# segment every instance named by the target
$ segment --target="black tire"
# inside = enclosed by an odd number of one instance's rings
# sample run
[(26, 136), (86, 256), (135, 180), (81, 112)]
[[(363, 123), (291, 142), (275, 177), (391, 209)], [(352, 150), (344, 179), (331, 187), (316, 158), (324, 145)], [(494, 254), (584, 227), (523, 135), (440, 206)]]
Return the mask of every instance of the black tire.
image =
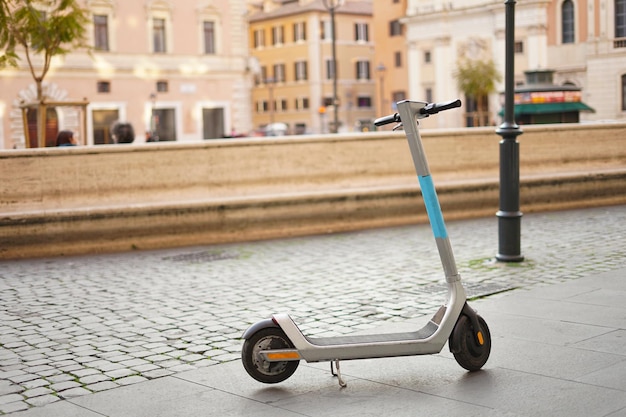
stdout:
[(461, 315), (457, 321), (449, 340), (449, 347), (455, 359), (460, 366), (469, 371), (475, 371), (480, 370), (487, 361), (489, 357), (491, 349), (491, 339), (489, 329), (485, 321), (482, 317), (478, 316), (478, 321), (483, 341), (482, 346), (476, 339), (476, 333), (470, 319), (465, 315)]
[(252, 335), (249, 339), (245, 340), (242, 350), (242, 360), (244, 368), (251, 377), (260, 382), (270, 384), (282, 382), (291, 376), (295, 371), (299, 365), (299, 361), (290, 361), (270, 362), (263, 359), (259, 353), (261, 350), (282, 349), (294, 348), (292, 343), (287, 337), (282, 329), (275, 327), (268, 327), (260, 330)]

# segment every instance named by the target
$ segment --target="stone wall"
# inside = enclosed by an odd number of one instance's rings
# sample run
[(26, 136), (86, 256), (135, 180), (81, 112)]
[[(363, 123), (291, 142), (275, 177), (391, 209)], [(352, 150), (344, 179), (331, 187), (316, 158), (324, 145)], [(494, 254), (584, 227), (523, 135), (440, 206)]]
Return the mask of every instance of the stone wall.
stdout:
[[(426, 220), (406, 139), (402, 133), (383, 132), (363, 134), (224, 140), (185, 144), (169, 143), (0, 151), (0, 258), (56, 255), (259, 239), (414, 223)], [(520, 137), (521, 211), (546, 210), (626, 202), (626, 124), (525, 126)], [(470, 129), (422, 131), (424, 145), (446, 219), (493, 215), (498, 208), (499, 138), (491, 127)]]

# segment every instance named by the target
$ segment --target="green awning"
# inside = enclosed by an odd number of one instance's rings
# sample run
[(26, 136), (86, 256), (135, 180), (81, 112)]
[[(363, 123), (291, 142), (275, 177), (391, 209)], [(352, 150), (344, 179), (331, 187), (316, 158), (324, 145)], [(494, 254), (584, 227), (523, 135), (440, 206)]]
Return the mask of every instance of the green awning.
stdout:
[[(515, 105), (514, 110), (515, 116), (522, 115), (558, 113), (577, 111), (586, 111), (595, 112), (595, 110), (582, 102), (555, 102), (553, 103), (540, 103), (518, 104)], [(504, 108), (498, 113), (501, 117), (504, 113)]]

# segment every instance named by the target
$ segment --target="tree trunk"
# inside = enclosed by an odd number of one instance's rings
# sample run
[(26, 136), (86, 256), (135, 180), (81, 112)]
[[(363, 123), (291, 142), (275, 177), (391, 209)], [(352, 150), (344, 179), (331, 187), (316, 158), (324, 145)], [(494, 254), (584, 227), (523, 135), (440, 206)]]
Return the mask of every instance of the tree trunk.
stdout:
[(44, 104), (42, 83), (42, 79), (36, 79), (37, 93), (37, 104), (38, 102), (37, 111), (37, 139), (38, 147), (42, 148), (46, 146), (46, 117), (47, 113), (46, 108)]

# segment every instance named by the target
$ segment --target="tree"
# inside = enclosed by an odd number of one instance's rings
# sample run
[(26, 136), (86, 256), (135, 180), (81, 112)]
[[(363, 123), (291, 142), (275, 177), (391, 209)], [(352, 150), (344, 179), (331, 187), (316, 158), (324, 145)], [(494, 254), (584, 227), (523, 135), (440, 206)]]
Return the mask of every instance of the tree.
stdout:
[(474, 117), (474, 126), (484, 125), (485, 120), (480, 116), (488, 111), (488, 95), (496, 91), (496, 83), (502, 80), (501, 74), (499, 73), (493, 60), (483, 60), (465, 59), (457, 62), (457, 71), (453, 74), (457, 81), (458, 88), (470, 99), (474, 100), (476, 104), (476, 112), (478, 117)]
[(52, 57), (60, 55), (65, 55), (77, 49), (89, 49), (87, 43), (86, 26), (89, 21), (89, 15), (87, 10), (80, 7), (76, 0), (0, 0), (0, 65), (0, 69), (8, 66), (17, 67), (19, 60), (23, 58), (27, 60), (30, 72), (36, 84), (38, 109), (37, 130), (40, 144), (45, 130), (45, 110), (42, 84), (50, 68)]

